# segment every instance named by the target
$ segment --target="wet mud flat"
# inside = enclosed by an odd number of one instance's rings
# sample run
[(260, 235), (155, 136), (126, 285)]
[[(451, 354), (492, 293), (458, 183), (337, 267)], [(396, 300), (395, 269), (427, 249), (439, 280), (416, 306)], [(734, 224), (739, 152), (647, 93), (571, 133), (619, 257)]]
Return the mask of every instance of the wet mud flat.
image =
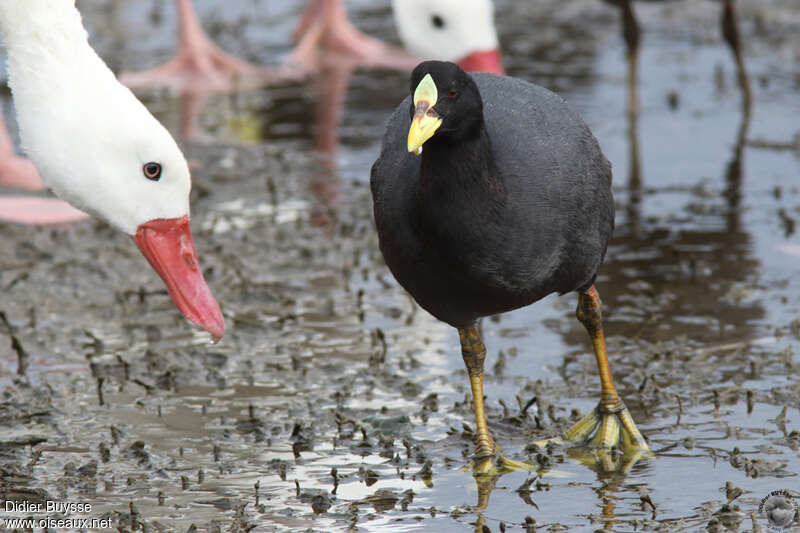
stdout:
[[(332, 168), (313, 150), (313, 94), (302, 84), (207, 100), (200, 138), (183, 144), (195, 165), (192, 225), (205, 276), (222, 306), (230, 330), (218, 346), (183, 320), (129, 238), (93, 220), (58, 229), (0, 225), (0, 490), (5, 500), (91, 502), (93, 518), (109, 517), (121, 531), (685, 531), (757, 531), (768, 523), (757, 515), (761, 500), (775, 489), (798, 490), (800, 305), (795, 224), (800, 212), (797, 106), (796, 16), (789, 1), (740, 7), (755, 98), (749, 119), (742, 112), (731, 59), (716, 30), (717, 3), (687, 2), (640, 8), (645, 33), (640, 66), (640, 114), (632, 129), (624, 110), (625, 68), (615, 11), (597, 2), (567, 2), (551, 11), (556, 22), (529, 39), (522, 39), (543, 13), (499, 2), (499, 33), (510, 36), (508, 65), (511, 72), (558, 90), (583, 113), (615, 168), (617, 229), (597, 286), (603, 298), (611, 366), (620, 392), (656, 455), (621, 472), (603, 472), (562, 447), (533, 447), (531, 442), (556, 434), (596, 404), (599, 387), (590, 344), (574, 315), (575, 297), (549, 298), (535, 306), (481, 322), (488, 349), (486, 389), (490, 430), (507, 455), (539, 466), (478, 485), (464, 468), (473, 449), (471, 404), (456, 333), (415, 307), (382, 263), (373, 226), (367, 178), (386, 116), (407, 85), (403, 74), (361, 71), (354, 75), (342, 123), (340, 151)], [(146, 94), (148, 103), (177, 134), (180, 105), (175, 98)], [(389, 24), (365, 8), (361, 15), (368, 24)], [(99, 42), (114, 41), (97, 26)]]

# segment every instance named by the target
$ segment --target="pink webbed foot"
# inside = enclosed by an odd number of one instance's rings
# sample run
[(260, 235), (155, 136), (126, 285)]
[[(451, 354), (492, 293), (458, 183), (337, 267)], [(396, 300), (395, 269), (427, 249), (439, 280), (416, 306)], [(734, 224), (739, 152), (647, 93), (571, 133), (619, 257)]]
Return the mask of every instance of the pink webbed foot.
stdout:
[(0, 220), (33, 225), (50, 225), (74, 222), (88, 218), (87, 214), (56, 198), (50, 198), (19, 196), (0, 197)]
[(37, 170), (33, 164), (29, 159), (18, 156), (14, 153), (14, 146), (7, 130), (3, 116), (0, 113), (0, 185), (9, 187), (22, 188), (30, 190), (41, 190), (45, 188)]
[(289, 64), (308, 69), (314, 68), (319, 62), (324, 52), (326, 59), (334, 59), (374, 67), (381, 67), (411, 70), (420, 60), (401, 49), (390, 46), (379, 40), (366, 35), (355, 28), (348, 18), (343, 0), (311, 0), (294, 35), (296, 46), (288, 60)]
[(192, 4), (191, 0), (176, 0), (180, 27), (179, 49), (175, 57), (163, 65), (150, 70), (139, 72), (124, 72), (119, 77), (121, 82), (131, 87), (166, 86), (178, 90), (206, 91), (229, 90), (240, 87), (248, 87), (261, 85), (271, 79), (273, 74), (269, 69), (240, 60), (225, 52), (213, 43), (204, 32)]
[(12, 152), (0, 157), (0, 185), (31, 190), (41, 190), (45, 188), (35, 167), (29, 159), (17, 156)]

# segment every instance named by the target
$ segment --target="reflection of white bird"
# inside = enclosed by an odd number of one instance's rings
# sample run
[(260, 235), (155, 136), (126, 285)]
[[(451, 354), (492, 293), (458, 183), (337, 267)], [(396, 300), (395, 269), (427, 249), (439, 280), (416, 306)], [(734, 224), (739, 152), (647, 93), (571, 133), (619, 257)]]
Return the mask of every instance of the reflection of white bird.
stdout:
[(0, 5), (0, 29), (7, 48), (9, 81), (17, 112), (23, 146), (45, 182), (62, 198), (132, 236), (153, 267), (162, 277), (175, 304), (188, 318), (219, 338), (224, 332), (224, 321), (218, 305), (204, 281), (197, 259), (188, 222), (189, 208), (190, 174), (185, 158), (169, 133), (113, 74), (89, 45), (86, 31), (74, 3), (66, 0), (1, 0)]
[(795, 506), (791, 500), (784, 496), (776, 495), (771, 497), (764, 503), (764, 511), (770, 523), (777, 526), (782, 527), (790, 525), (794, 520), (796, 512)]

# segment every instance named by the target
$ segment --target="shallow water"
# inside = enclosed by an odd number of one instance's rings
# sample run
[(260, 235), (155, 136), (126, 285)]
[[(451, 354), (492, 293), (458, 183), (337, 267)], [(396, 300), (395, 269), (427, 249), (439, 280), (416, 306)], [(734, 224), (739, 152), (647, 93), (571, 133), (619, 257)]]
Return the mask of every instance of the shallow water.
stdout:
[[(797, 5), (778, 0), (740, 8), (755, 102), (746, 124), (732, 58), (717, 33), (717, 3), (693, 1), (639, 6), (644, 33), (639, 74), (640, 115), (633, 129), (639, 164), (638, 183), (633, 179), (631, 126), (625, 111), (626, 66), (614, 9), (594, 1), (512, 3), (499, 1), (498, 20), (509, 72), (557, 90), (583, 114), (614, 167), (618, 226), (597, 285), (604, 302), (611, 366), (619, 389), (656, 454), (623, 474), (594, 471), (558, 448), (545, 455), (549, 470), (510, 473), (498, 480), (483, 511), (474, 509), (480, 495), (472, 476), (461, 470), (473, 448), (464, 424), (474, 426), (456, 332), (415, 307), (382, 263), (374, 234), (367, 180), (387, 115), (405, 95), (406, 74), (362, 69), (352, 74), (332, 159), (315, 148), (333, 137), (319, 134), (319, 83), (287, 82), (262, 90), (208, 97), (185, 149), (195, 168), (192, 229), (208, 282), (223, 306), (229, 331), (216, 347), (175, 312), (162, 286), (127, 238), (96, 221), (52, 229), (0, 225), (8, 237), (0, 245), (0, 306), (27, 355), (25, 376), (17, 376), (17, 353), (1, 343), (0, 382), (4, 390), (0, 447), (3, 492), (15, 498), (91, 501), (94, 516), (111, 515), (122, 529), (289, 531), (293, 530), (430, 531), (526, 529), (563, 530), (749, 530), (761, 499), (774, 489), (798, 487), (798, 325), (797, 236), (792, 228), (798, 215), (797, 82)], [(486, 386), (490, 428), (507, 456), (536, 461), (525, 445), (565, 428), (573, 408), (585, 412), (597, 403), (598, 383), (590, 344), (574, 315), (575, 297), (568, 295), (481, 322), (488, 350)], [(93, 43), (117, 70), (149, 66), (169, 57), (173, 36), (171, 1), (116, 3), (81, 1)], [(198, 2), (205, 25), (226, 49), (262, 63), (278, 65), (301, 6), (255, 0), (222, 9), (210, 0)], [(394, 42), (388, 5), (352, 2), (355, 23)], [(141, 96), (176, 136), (183, 131), (181, 98), (155, 91)], [(743, 491), (727, 506), (726, 481)], [(536, 396), (537, 402), (520, 421), (520, 404)]]

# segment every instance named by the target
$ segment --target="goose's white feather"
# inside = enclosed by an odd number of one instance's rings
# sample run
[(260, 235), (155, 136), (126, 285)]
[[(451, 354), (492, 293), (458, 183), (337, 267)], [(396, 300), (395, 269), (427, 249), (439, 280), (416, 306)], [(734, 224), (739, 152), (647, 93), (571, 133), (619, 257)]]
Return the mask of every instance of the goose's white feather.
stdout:
[(459, 60), (474, 52), (496, 50), (499, 46), (494, 20), (494, 6), (492, 0), (393, 0), (393, 11), (398, 32), (406, 48), (412, 53), (423, 59), (433, 59), (453, 61)]
[[(189, 213), (188, 196), (191, 185), (188, 165), (178, 146), (168, 132), (114, 75), (91, 47), (74, 0), (0, 0), (0, 31), (8, 53), (8, 74), (18, 118), (23, 148), (39, 170), (43, 180), (55, 193), (75, 206), (96, 215), (129, 234), (134, 234), (139, 225), (154, 219), (180, 217)], [(160, 181), (149, 181), (143, 174), (143, 164), (155, 161), (163, 166)]]

